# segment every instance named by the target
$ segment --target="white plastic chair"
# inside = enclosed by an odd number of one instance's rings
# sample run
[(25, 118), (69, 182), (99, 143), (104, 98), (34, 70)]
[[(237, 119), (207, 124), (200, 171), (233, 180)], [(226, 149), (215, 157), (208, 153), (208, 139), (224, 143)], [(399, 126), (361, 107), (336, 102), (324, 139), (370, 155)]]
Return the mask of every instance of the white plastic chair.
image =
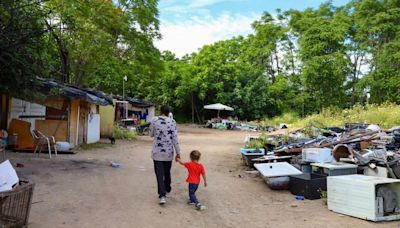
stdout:
[(49, 157), (51, 160), (51, 148), (53, 145), (55, 154), (57, 157), (57, 147), (56, 142), (54, 136), (51, 136), (49, 137), (37, 130), (33, 130), (32, 133), (33, 138), (35, 143), (35, 147), (34, 154), (39, 150), (38, 155), (39, 156), (42, 150), (43, 145), (48, 147)]

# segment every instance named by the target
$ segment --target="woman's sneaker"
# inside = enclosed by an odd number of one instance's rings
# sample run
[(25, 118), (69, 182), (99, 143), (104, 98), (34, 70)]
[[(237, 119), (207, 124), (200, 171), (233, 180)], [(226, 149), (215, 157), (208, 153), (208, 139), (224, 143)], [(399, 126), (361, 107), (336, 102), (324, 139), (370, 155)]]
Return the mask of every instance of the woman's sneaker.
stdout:
[(160, 203), (160, 205), (164, 205), (166, 202), (166, 197), (160, 197), (159, 205)]

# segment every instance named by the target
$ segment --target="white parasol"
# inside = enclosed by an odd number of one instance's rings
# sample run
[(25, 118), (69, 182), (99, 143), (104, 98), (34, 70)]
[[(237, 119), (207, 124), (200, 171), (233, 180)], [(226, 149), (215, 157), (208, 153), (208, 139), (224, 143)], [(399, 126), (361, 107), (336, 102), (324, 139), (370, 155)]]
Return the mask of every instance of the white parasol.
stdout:
[(219, 114), (221, 110), (228, 111), (233, 111), (235, 110), (231, 107), (224, 105), (220, 103), (216, 103), (216, 104), (205, 105), (204, 108), (204, 109), (217, 110), (218, 110), (218, 117), (219, 119)]

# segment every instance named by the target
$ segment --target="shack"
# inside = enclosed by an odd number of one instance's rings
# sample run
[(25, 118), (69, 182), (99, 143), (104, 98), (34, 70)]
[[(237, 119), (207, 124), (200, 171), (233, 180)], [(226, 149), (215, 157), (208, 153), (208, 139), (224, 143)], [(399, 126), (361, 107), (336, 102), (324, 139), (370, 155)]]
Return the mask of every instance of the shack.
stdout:
[(114, 124), (118, 123), (122, 125), (130, 125), (134, 126), (149, 123), (155, 115), (155, 105), (147, 101), (129, 97), (113, 96), (113, 106), (104, 106), (100, 107), (101, 125), (100, 132), (101, 130), (101, 137), (111, 137)]
[(37, 78), (39, 84), (35, 88), (39, 95), (28, 101), (2, 94), (1, 98), (1, 115), (0, 124), (3, 129), (7, 129), (10, 135), (16, 134), (18, 138), (18, 149), (29, 149), (33, 148), (33, 139), (30, 132), (35, 129), (40, 131), (46, 135), (54, 136), (57, 141), (68, 142), (72, 148), (80, 145), (98, 142), (100, 138), (100, 106), (106, 106), (113, 105), (112, 99), (102, 92), (91, 89), (85, 89), (61, 83), (52, 79)]

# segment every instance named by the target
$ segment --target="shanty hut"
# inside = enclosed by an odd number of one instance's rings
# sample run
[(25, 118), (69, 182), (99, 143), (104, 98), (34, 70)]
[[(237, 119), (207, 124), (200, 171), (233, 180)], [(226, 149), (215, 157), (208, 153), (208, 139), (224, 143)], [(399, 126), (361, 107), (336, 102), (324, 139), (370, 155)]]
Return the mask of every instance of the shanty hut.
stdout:
[(134, 125), (132, 126), (143, 124), (150, 122), (155, 115), (155, 107), (152, 103), (145, 101), (129, 97), (114, 96), (113, 98), (114, 106), (104, 106), (100, 107), (101, 125), (101, 137), (108, 137), (112, 136), (112, 130), (115, 123), (117, 122), (123, 125)]
[(1, 118), (0, 123), (2, 128), (8, 129), (10, 135), (16, 134), (18, 138), (18, 149), (28, 149), (33, 148), (33, 140), (30, 132), (35, 129), (49, 136), (54, 136), (57, 141), (68, 142), (71, 148), (84, 144), (94, 143), (100, 140), (100, 120), (99, 107), (104, 106), (113, 105), (112, 99), (102, 92), (91, 89), (85, 89), (61, 83), (53, 79), (36, 78), (39, 82), (37, 87), (35, 87), (39, 95), (28, 101), (8, 96), (3, 94), (1, 101)]

